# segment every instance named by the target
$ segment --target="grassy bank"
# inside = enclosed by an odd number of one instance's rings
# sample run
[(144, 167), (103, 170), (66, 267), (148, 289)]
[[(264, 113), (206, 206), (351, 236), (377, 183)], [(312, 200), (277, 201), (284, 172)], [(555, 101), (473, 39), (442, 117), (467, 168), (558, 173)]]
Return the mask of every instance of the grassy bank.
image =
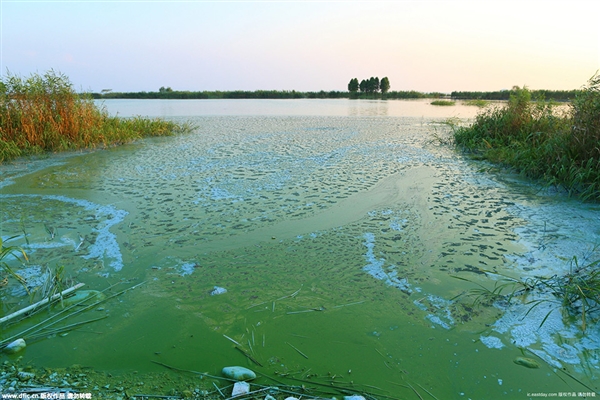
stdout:
[(471, 126), (458, 128), (454, 132), (455, 144), (479, 158), (511, 167), (528, 177), (540, 180), (546, 184), (564, 188), (572, 195), (576, 195), (585, 200), (600, 201), (600, 75), (595, 75), (570, 103), (568, 110), (561, 113), (557, 112), (554, 103), (545, 101), (542, 97), (532, 102), (532, 95), (529, 89), (514, 87), (506, 105), (486, 109), (479, 114)]
[(65, 75), (50, 71), (42, 75), (34, 74), (27, 78), (9, 74), (0, 80), (0, 162), (26, 155), (102, 146), (110, 146), (127, 142), (146, 136), (157, 136), (168, 135), (184, 129), (182, 125), (158, 119), (146, 119), (139, 117), (128, 119), (109, 116), (106, 111), (97, 107), (90, 96), (83, 96), (75, 92), (71, 83)]

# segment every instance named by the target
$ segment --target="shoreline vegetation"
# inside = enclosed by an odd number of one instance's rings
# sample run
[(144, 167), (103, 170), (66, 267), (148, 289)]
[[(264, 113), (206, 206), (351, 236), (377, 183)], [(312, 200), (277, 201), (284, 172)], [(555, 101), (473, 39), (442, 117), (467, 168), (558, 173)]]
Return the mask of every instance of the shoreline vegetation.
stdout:
[[(512, 92), (511, 90), (507, 90), (484, 92), (465, 92), (455, 91), (450, 94), (439, 92), (397, 91), (388, 91), (384, 93), (374, 92), (326, 91), (310, 92), (267, 90), (244, 91), (240, 90), (232, 91), (183, 91), (162, 87), (158, 91), (126, 92), (114, 92), (108, 89), (98, 93), (90, 93), (91, 97), (96, 100), (105, 99), (341, 99), (374, 100), (432, 99), (473, 100), (473, 105), (477, 105), (477, 101), (482, 102), (493, 100), (501, 100), (508, 101)], [(576, 98), (580, 90), (560, 91), (540, 90), (531, 91), (533, 97), (560, 102), (568, 102)]]
[[(303, 92), (292, 90), (264, 90), (246, 91), (242, 90), (228, 91), (190, 91), (174, 90), (170, 87), (161, 87), (158, 91), (124, 92), (115, 92), (111, 89), (105, 89), (98, 93), (90, 93), (93, 99), (99, 100), (104, 99), (338, 99), (345, 98), (350, 99), (383, 100), (406, 99), (441, 99), (466, 100), (467, 105), (485, 106), (489, 100), (510, 100), (511, 90), (490, 91), (486, 92), (462, 91), (454, 91), (450, 93), (436, 92), (421, 92), (412, 90), (406, 91), (390, 91), (390, 82), (388, 78), (371, 77), (360, 81), (356, 78), (350, 80), (347, 91), (313, 91)], [(576, 97), (580, 90), (559, 91), (545, 90), (536, 90), (531, 93), (536, 98), (543, 98), (547, 100), (565, 102), (570, 101)]]
[(470, 126), (454, 127), (453, 138), (456, 146), (476, 158), (511, 168), (527, 177), (541, 182), (547, 185), (565, 189), (570, 196), (578, 197), (585, 201), (600, 201), (600, 75), (597, 73), (591, 78), (586, 86), (578, 92), (567, 108), (560, 111), (555, 108), (556, 103), (542, 97), (536, 98), (533, 91), (515, 86), (511, 91), (508, 102), (483, 109)]
[(77, 93), (66, 76), (51, 70), (42, 75), (34, 74), (27, 78), (9, 74), (0, 80), (0, 163), (23, 156), (70, 150), (108, 147), (125, 143), (147, 136), (164, 136), (188, 130), (189, 126), (159, 119), (151, 119), (139, 117), (129, 118), (111, 117), (106, 110), (97, 106), (91, 96)]
[[(570, 103), (567, 110), (557, 111), (552, 107), (556, 104), (541, 97), (535, 98), (527, 88), (514, 87), (506, 104), (483, 109), (469, 126), (452, 125), (454, 144), (474, 158), (483, 160), (515, 170), (530, 179), (565, 190), (571, 196), (577, 197), (584, 201), (600, 203), (600, 75), (596, 73)], [(476, 299), (487, 298), (494, 300), (500, 298), (511, 299), (515, 294), (524, 293), (548, 292), (553, 295), (558, 306), (571, 318), (579, 318), (582, 331), (593, 322), (600, 320), (600, 260), (584, 260), (580, 263), (577, 258), (573, 256), (567, 273), (550, 277), (539, 277), (526, 281), (504, 277), (493, 289), (479, 288), (473, 290), (468, 295), (475, 295)], [(532, 300), (530, 310), (548, 299)], [(513, 292), (506, 296), (501, 296), (501, 291), (512, 286)], [(599, 247), (596, 242), (590, 255), (595, 256)]]

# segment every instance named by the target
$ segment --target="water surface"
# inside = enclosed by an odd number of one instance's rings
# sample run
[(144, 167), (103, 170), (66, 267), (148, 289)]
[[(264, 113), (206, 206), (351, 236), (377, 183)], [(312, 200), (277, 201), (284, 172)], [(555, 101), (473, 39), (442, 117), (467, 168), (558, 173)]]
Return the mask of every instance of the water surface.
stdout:
[[(397, 398), (416, 398), (415, 389), (425, 398), (429, 392), (438, 398), (530, 398), (529, 393), (587, 392), (598, 387), (598, 326), (590, 323), (584, 336), (578, 321), (564, 321), (556, 303), (545, 302), (535, 309), (519, 303), (474, 306), (473, 299), (455, 297), (480, 285), (492, 288), (505, 276), (522, 279), (567, 272), (573, 255), (582, 263), (594, 259), (600, 233), (599, 208), (547, 193), (517, 177), (468, 160), (436, 139), (448, 135), (447, 117), (470, 119), (478, 110), (464, 106), (438, 108), (419, 101), (282, 100), (106, 101), (108, 111), (124, 116), (143, 115), (192, 120), (198, 128), (190, 134), (145, 140), (117, 148), (2, 165), (4, 182), (0, 192), (3, 238), (26, 231), (16, 242), (28, 252), (32, 266), (62, 266), (78, 280), (99, 291), (117, 282), (146, 283), (95, 312), (110, 317), (64, 337), (42, 340), (28, 347), (24, 359), (41, 366), (87, 365), (106, 371), (152, 371), (161, 369), (150, 360), (216, 375), (226, 365), (244, 365), (279, 380), (291, 377)], [(537, 359), (542, 367), (530, 370), (512, 361), (523, 355)], [(236, 345), (254, 356), (262, 368), (235, 349)]]

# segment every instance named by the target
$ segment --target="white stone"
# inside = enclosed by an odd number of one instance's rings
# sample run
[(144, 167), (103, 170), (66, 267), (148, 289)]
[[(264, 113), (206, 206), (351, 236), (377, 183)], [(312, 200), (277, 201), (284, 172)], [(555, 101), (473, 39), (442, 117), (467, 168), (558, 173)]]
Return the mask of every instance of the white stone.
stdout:
[(223, 368), (222, 373), (225, 377), (239, 381), (251, 380), (256, 378), (256, 374), (252, 371), (244, 367), (236, 366), (227, 367)]
[(247, 394), (250, 392), (250, 384), (246, 382), (240, 381), (234, 384), (232, 391), (232, 397), (234, 397)]
[(344, 396), (344, 400), (366, 400), (363, 396), (359, 395), (353, 395), (349, 396)]
[(18, 352), (22, 350), (26, 347), (26, 342), (21, 338), (12, 342), (5, 346), (4, 351), (5, 352), (9, 354), (13, 354)]

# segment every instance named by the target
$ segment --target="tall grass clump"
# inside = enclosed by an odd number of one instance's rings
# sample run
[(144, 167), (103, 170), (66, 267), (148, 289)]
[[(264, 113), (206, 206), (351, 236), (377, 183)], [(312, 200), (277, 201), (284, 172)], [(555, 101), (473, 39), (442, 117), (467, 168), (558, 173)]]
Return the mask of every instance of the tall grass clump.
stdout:
[(5, 241), (11, 240), (17, 236), (4, 240), (0, 236), (0, 288), (8, 284), (8, 277), (11, 277), (21, 284), (25, 287), (25, 280), (13, 270), (5, 260), (6, 260), (10, 257), (22, 262), (22, 260), (19, 253), (23, 255), (23, 259), (28, 260), (26, 253), (20, 247), (12, 246), (4, 246)]
[(456, 103), (454, 101), (444, 100), (435, 100), (430, 103), (431, 105), (440, 106), (454, 106)]
[(548, 184), (563, 187), (571, 194), (579, 196), (585, 200), (600, 200), (600, 77), (597, 73), (578, 94), (566, 111), (558, 112), (554, 103), (544, 101), (543, 97), (532, 102), (530, 91), (526, 88), (513, 87), (509, 101), (504, 105), (485, 109), (476, 116), (474, 123), (470, 126), (455, 128), (454, 139), (457, 145), (472, 153), (475, 157), (506, 165), (515, 169), (528, 177), (540, 179)]
[(9, 73), (0, 80), (0, 162), (30, 154), (113, 145), (131, 141), (146, 136), (168, 135), (185, 128), (175, 123), (158, 119), (144, 119), (139, 117), (130, 119), (109, 116), (107, 112), (96, 105), (90, 96), (77, 94), (66, 75), (50, 70), (42, 75), (33, 73), (28, 79)]

